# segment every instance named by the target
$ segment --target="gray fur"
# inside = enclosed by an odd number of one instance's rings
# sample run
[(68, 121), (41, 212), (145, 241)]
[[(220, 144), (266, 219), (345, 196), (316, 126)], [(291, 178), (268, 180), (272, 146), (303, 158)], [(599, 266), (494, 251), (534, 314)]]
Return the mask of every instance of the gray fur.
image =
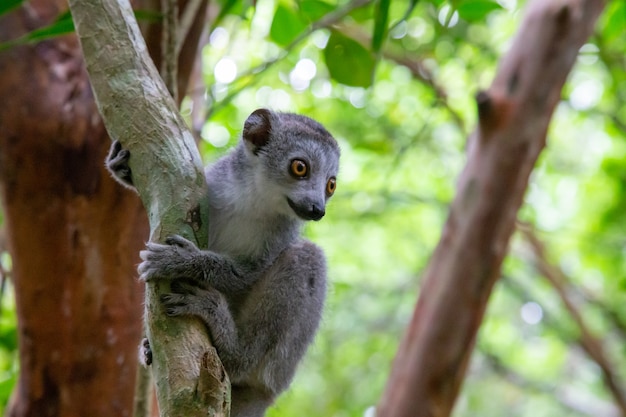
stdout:
[[(251, 114), (244, 125), (243, 138), (234, 150), (205, 171), (209, 190), (209, 250), (200, 250), (191, 242), (179, 236), (170, 236), (164, 245), (151, 243), (141, 253), (142, 262), (138, 268), (141, 279), (148, 281), (160, 279), (171, 280), (172, 293), (163, 295), (161, 300), (170, 316), (193, 315), (204, 321), (232, 383), (232, 417), (262, 417), (278, 394), (287, 388), (293, 377), (296, 367), (312, 340), (320, 322), (326, 291), (326, 267), (324, 255), (320, 248), (300, 237), (300, 230), (304, 220), (322, 218), (328, 197), (327, 183), (338, 171), (339, 149), (335, 140), (320, 124), (306, 117), (260, 109)], [(114, 144), (106, 166), (122, 182), (133, 185), (130, 172), (118, 155), (122, 148)], [(309, 175), (301, 179), (289, 173), (290, 163), (295, 159), (306, 161)]]

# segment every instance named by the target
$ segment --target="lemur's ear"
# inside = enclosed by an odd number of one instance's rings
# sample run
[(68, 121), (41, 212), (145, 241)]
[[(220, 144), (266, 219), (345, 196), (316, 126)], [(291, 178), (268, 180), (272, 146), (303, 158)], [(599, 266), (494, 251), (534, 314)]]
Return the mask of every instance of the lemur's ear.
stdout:
[(263, 147), (269, 140), (271, 131), (271, 123), (274, 116), (270, 110), (261, 108), (254, 111), (247, 119), (244, 125), (243, 132), (243, 139), (251, 145), (252, 145), (253, 151), (256, 154), (259, 148)]

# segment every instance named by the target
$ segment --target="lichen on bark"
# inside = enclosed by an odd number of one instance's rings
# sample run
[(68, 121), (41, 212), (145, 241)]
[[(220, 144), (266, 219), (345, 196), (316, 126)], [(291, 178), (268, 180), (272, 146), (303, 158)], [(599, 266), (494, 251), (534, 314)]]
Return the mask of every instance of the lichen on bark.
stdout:
[[(70, 0), (70, 6), (98, 106), (110, 136), (120, 141), (131, 153), (130, 165), (133, 172), (133, 179), (149, 217), (152, 241), (162, 241), (171, 234), (180, 234), (196, 242), (199, 247), (206, 247), (208, 225), (199, 226), (188, 219), (207, 218), (207, 189), (200, 157), (193, 139), (150, 58), (128, 1), (106, 0)], [(215, 351), (211, 346), (204, 325), (196, 319), (168, 318), (160, 308), (159, 294), (168, 288), (165, 284), (148, 284), (146, 291), (146, 328), (153, 352), (153, 371), (161, 416), (228, 416), (229, 400), (229, 382)], [(211, 382), (207, 383), (207, 375), (216, 375)]]

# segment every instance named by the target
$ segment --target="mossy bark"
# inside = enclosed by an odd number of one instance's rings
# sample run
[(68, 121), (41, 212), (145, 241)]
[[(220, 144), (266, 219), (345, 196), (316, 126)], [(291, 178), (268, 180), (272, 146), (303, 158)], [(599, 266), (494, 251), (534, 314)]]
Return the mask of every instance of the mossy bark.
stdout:
[[(148, 214), (152, 241), (162, 241), (171, 234), (179, 234), (195, 241), (200, 248), (207, 245), (207, 189), (200, 157), (193, 139), (149, 56), (129, 3), (115, 0), (71, 0), (70, 6), (99, 109), (111, 137), (118, 139), (131, 153), (130, 165), (133, 173), (133, 179)], [(229, 403), (229, 382), (215, 351), (211, 346), (204, 325), (195, 319), (171, 319), (166, 316), (160, 307), (159, 294), (168, 288), (151, 284), (146, 287), (146, 316), (147, 330), (153, 352), (153, 372), (161, 416), (217, 416), (228, 415)]]

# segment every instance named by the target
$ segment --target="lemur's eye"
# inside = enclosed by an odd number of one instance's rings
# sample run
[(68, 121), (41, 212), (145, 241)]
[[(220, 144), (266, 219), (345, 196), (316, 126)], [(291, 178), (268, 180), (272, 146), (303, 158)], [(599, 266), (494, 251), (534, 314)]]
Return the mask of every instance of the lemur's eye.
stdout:
[(291, 174), (297, 178), (301, 178), (305, 177), (308, 173), (308, 167), (306, 163), (302, 160), (298, 159), (294, 159), (291, 163), (290, 168)]
[(326, 186), (326, 191), (329, 197), (332, 196), (335, 191), (336, 187), (336, 178), (333, 177), (329, 179)]

